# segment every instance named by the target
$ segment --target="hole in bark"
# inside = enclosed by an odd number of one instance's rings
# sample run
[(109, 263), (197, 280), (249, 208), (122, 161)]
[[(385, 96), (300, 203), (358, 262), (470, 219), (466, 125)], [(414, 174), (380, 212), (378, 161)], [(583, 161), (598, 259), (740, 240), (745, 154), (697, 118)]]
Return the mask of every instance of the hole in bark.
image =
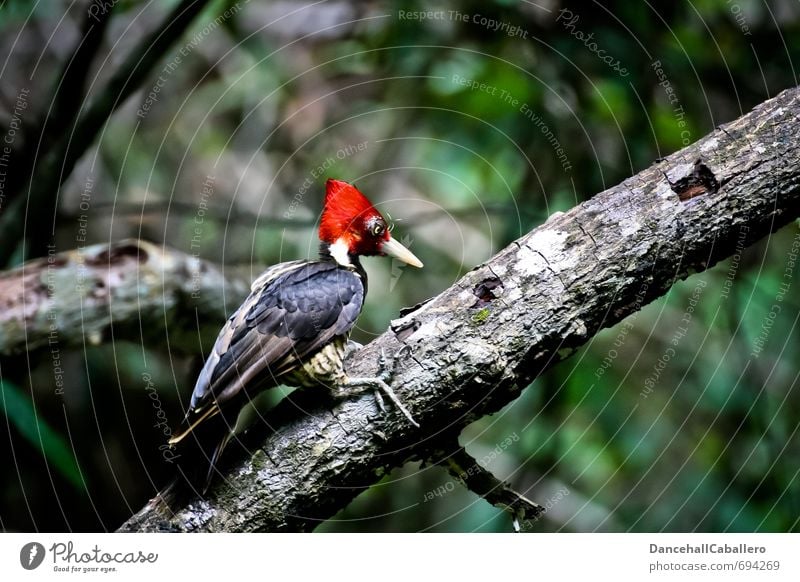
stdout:
[(419, 328), (421, 324), (417, 320), (412, 320), (398, 325), (392, 325), (391, 328), (395, 334), (398, 341), (403, 342)]
[(495, 289), (502, 289), (503, 287), (502, 281), (496, 277), (491, 277), (486, 279), (485, 279), (476, 285), (473, 290), (473, 293), (478, 299), (472, 307), (481, 307), (490, 303), (499, 296), (495, 293)]
[(719, 183), (710, 168), (703, 163), (699, 158), (695, 163), (693, 170), (689, 175), (682, 178), (674, 183), (670, 183), (671, 188), (678, 196), (681, 201), (686, 201), (698, 196), (706, 194), (716, 194), (719, 189)]
[(419, 309), (432, 300), (432, 298), (429, 298), (413, 306), (401, 308), (399, 311), (399, 316), (404, 317), (409, 314)]
[(148, 260), (148, 254), (146, 250), (135, 244), (120, 244), (108, 248), (93, 258), (87, 258), (86, 264), (94, 266), (112, 264), (121, 262), (127, 257), (131, 257), (142, 263)]

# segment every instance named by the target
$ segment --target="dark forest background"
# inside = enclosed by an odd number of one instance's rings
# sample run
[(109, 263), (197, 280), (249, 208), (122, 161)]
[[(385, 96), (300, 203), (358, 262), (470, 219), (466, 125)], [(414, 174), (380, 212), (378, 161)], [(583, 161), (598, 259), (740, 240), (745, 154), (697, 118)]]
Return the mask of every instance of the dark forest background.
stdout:
[[(396, 234), (426, 263), (423, 271), (393, 269), (389, 261), (367, 260), (371, 290), (354, 338), (364, 343), (383, 331), (399, 309), (426, 299), (536, 225), (619, 182), (798, 82), (800, 4), (793, 0), (699, 0), (691, 2), (435, 2), (208, 2), (181, 32), (167, 28), (157, 53), (142, 61), (116, 108), (109, 84), (174, 9), (190, 3), (120, 1), (113, 3), (0, 1), (0, 138), (10, 142), (0, 215), (0, 258), (7, 269), (55, 250), (134, 237), (150, 240), (229, 266), (264, 265), (314, 254), (324, 179), (329, 176), (353, 181), (397, 221)], [(575, 356), (544, 375), (503, 411), (474, 423), (460, 438), (471, 454), (549, 510), (530, 531), (787, 531), (800, 529), (800, 458), (798, 378), (800, 298), (797, 281), (778, 299), (798, 227), (795, 223), (708, 271), (676, 284), (667, 296), (594, 339)], [(63, 352), (63, 395), (47, 351), (0, 358), (0, 528), (10, 531), (113, 530), (163, 485), (171, 468), (162, 455), (159, 418), (177, 426), (192, 387), (197, 361), (128, 341)], [(394, 471), (319, 529), (326, 531), (511, 531), (509, 517), (454, 483), (444, 469), (411, 464)], [(98, 110), (97, 132), (76, 131), (75, 118)]]

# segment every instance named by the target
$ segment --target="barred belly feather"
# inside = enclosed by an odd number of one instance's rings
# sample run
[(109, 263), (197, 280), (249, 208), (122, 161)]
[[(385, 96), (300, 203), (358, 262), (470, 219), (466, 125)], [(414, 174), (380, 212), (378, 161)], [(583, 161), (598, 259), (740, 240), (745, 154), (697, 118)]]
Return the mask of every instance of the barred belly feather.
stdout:
[(286, 384), (292, 386), (309, 387), (323, 385), (329, 387), (336, 386), (344, 383), (346, 379), (344, 368), (344, 357), (347, 345), (347, 337), (339, 336), (325, 346), (306, 361), (301, 364), (299, 368), (287, 374), (284, 378)]

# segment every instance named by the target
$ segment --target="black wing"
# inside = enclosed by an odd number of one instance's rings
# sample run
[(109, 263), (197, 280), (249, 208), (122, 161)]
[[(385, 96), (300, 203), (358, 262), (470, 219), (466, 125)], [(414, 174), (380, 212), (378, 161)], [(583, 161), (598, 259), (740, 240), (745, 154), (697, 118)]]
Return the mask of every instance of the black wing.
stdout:
[(346, 335), (354, 324), (362, 308), (364, 297), (364, 285), (359, 274), (330, 262), (295, 261), (274, 266), (253, 283), (251, 294), (229, 319), (217, 338), (215, 345), (200, 374), (194, 389), (184, 430), (170, 441), (178, 442), (201, 421), (216, 414), (225, 403), (247, 394), (251, 396), (264, 389), (279, 384), (283, 375), (291, 371), (337, 336)]

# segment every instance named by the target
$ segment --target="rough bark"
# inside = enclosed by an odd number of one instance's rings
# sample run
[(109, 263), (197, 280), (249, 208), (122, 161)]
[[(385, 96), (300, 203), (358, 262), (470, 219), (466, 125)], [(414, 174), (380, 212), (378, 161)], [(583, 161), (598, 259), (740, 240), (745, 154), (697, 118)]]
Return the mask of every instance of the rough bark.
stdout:
[(11, 355), (44, 347), (55, 341), (62, 347), (96, 344), (111, 339), (132, 341), (153, 347), (166, 346), (175, 353), (196, 355), (199, 351), (198, 322), (202, 324), (199, 335), (205, 346), (211, 346), (228, 311), (234, 309), (250, 292), (247, 278), (227, 275), (212, 264), (192, 256), (142, 241), (129, 240), (59, 253), (53, 252), (46, 257), (29, 262), (19, 268), (0, 274), (0, 355)]
[(358, 494), (392, 468), (414, 459), (428, 460), (470, 422), (509, 403), (542, 371), (571, 354), (601, 329), (615, 324), (664, 292), (679, 279), (708, 268), (734, 251), (738, 239), (751, 243), (800, 215), (800, 91), (788, 90), (744, 116), (564, 214), (555, 215), (430, 301), (393, 322), (389, 330), (347, 361), (352, 375), (374, 375), (379, 352), (399, 353), (392, 385), (423, 427), (415, 431), (396, 410), (381, 415), (370, 395), (335, 403), (321, 400), (319, 391), (300, 391), (242, 437), (243, 444), (257, 447), (252, 455), (231, 444), (224, 476), (204, 499), (171, 487), (123, 525), (121, 531), (271, 531), (310, 530), (348, 504)]

